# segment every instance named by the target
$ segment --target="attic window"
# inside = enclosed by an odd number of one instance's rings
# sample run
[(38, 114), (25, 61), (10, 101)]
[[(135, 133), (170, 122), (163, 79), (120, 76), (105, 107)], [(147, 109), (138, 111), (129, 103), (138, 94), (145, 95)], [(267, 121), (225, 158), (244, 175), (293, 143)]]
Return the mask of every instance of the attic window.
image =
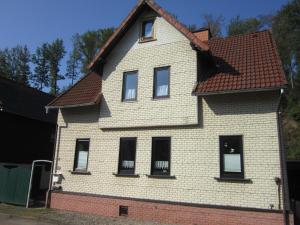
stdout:
[(146, 20), (142, 22), (141, 35), (141, 41), (153, 40), (154, 38), (154, 19), (148, 19), (150, 20)]

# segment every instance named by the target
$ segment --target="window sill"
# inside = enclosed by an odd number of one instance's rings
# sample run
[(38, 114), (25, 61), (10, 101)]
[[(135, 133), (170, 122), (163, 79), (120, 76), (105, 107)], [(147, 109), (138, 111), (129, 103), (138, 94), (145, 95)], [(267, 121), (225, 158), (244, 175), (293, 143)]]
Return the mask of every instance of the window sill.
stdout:
[(91, 172), (87, 171), (68, 171), (72, 174), (81, 175), (91, 175)]
[(132, 103), (137, 102), (137, 99), (123, 99), (122, 102), (127, 103)]
[(137, 178), (141, 176), (138, 174), (123, 174), (113, 173), (114, 176), (119, 177), (126, 177)]
[(145, 43), (155, 41), (158, 39), (154, 38), (140, 38), (139, 43)]
[(252, 180), (251, 179), (239, 178), (226, 178), (222, 177), (224, 178), (218, 177), (213, 178), (219, 182), (229, 182), (244, 183), (252, 183)]
[(145, 175), (149, 178), (153, 178), (164, 179), (176, 179), (176, 176), (164, 175)]
[(153, 102), (154, 101), (161, 100), (171, 99), (170, 98), (169, 94), (168, 96), (154, 97), (152, 97)]

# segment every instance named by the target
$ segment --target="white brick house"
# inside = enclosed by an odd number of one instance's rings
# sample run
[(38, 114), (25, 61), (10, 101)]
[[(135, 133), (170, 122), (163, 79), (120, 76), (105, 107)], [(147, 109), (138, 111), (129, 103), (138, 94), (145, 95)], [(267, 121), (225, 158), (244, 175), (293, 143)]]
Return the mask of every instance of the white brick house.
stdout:
[(61, 174), (62, 180), (53, 186), (62, 188), (52, 192), (51, 207), (111, 216), (127, 215), (134, 218), (181, 224), (284, 224), (287, 217), (288, 209), (283, 148), (281, 150), (280, 131), (278, 113), (282, 89), (286, 83), (277, 52), (270, 31), (266, 31), (245, 35), (226, 38), (210, 38), (209, 30), (205, 29), (192, 33), (183, 26), (153, 1), (147, 0), (139, 2), (97, 55), (89, 67), (91, 71), (69, 90), (48, 105), (48, 109), (59, 108), (56, 151), (54, 169), (54, 174)]

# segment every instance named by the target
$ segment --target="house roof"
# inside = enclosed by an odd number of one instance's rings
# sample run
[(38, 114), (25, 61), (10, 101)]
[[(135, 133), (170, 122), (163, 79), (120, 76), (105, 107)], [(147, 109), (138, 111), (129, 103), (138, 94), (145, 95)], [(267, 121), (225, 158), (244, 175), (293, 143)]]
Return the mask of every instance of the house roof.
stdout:
[(268, 30), (249, 34), (233, 36), (225, 38), (212, 38), (207, 42), (214, 60), (217, 66), (206, 73), (195, 89), (195, 94), (202, 95), (225, 92), (232, 92), (234, 91), (271, 89), (284, 87), (287, 84), (275, 43), (272, 37), (271, 31)]
[(190, 40), (193, 45), (199, 49), (205, 51), (209, 51), (209, 46), (205, 43), (196, 37), (189, 29), (174, 18), (171, 14), (166, 11), (161, 7), (153, 0), (140, 0), (136, 6), (132, 10), (119, 26), (108, 40), (102, 47), (96, 55), (95, 57), (89, 65), (90, 70), (95, 64), (106, 56), (120, 39), (129, 27), (139, 14), (144, 8), (146, 6), (150, 7), (154, 11), (172, 25), (180, 32), (189, 40)]
[(51, 95), (30, 87), (21, 84), (6, 78), (0, 76), (0, 112), (5, 112), (14, 114), (28, 118), (47, 122), (56, 123), (57, 114), (58, 113), (54, 111), (48, 114), (46, 114), (44, 107), (51, 101), (56, 97)]
[(94, 72), (91, 72), (82, 78), (73, 86), (65, 92), (63, 93), (47, 105), (47, 109), (48, 108), (73, 107), (80, 106), (92, 105), (97, 104), (100, 102), (101, 96), (101, 87), (102, 81), (100, 75)]

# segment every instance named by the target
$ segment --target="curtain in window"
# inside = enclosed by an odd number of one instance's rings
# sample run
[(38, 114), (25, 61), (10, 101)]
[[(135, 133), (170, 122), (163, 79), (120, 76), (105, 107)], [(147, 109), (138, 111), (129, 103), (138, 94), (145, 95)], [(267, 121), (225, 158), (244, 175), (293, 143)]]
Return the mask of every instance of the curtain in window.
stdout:
[(87, 151), (79, 151), (78, 154), (78, 161), (76, 170), (77, 169), (86, 169), (87, 165), (88, 153)]
[(169, 162), (167, 161), (155, 161), (155, 169), (168, 169), (169, 167)]
[(136, 90), (134, 89), (127, 89), (126, 92), (125, 99), (135, 99), (136, 94)]
[(126, 160), (122, 161), (122, 168), (125, 168), (128, 169), (126, 168), (130, 169), (134, 168), (134, 161), (131, 161)]
[(224, 171), (227, 172), (241, 172), (241, 161), (240, 154), (224, 154)]
[(168, 95), (168, 85), (160, 85), (159, 87), (158, 85), (157, 92), (157, 96), (164, 96)]

